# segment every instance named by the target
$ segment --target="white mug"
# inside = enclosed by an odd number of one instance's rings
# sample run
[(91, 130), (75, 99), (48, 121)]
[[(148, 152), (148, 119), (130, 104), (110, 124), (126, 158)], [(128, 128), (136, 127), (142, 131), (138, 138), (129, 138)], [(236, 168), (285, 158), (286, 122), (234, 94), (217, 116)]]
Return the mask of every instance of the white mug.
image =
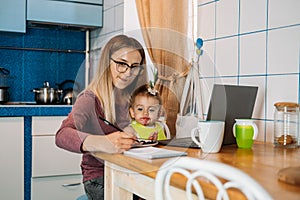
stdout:
[(192, 140), (201, 148), (203, 152), (210, 153), (216, 153), (220, 151), (223, 140), (224, 134), (224, 125), (225, 125), (224, 121), (199, 121), (197, 127), (192, 129), (191, 134)]

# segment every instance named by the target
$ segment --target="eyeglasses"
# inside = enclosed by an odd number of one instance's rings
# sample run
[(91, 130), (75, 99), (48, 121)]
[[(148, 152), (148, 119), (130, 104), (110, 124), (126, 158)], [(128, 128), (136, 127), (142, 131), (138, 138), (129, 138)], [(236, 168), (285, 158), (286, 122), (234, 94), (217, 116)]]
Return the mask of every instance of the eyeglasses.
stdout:
[(127, 63), (119, 61), (117, 61), (112, 58), (111, 59), (116, 65), (116, 70), (120, 73), (124, 73), (129, 69), (130, 69), (130, 73), (133, 75), (138, 75), (141, 70), (141, 69), (140, 65), (133, 65), (129, 66)]

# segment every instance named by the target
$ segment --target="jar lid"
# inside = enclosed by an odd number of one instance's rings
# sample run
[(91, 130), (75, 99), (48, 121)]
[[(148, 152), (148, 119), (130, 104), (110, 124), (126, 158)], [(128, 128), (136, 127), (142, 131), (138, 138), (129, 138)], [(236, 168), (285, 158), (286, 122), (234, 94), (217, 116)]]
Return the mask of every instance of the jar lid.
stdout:
[(276, 107), (287, 107), (294, 108), (299, 107), (299, 104), (298, 103), (290, 102), (278, 102), (273, 105)]

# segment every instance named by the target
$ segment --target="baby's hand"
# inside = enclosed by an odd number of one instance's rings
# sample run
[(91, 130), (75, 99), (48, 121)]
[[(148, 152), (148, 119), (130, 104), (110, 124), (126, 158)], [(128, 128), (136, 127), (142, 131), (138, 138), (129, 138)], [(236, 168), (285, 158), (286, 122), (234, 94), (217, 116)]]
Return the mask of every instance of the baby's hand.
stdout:
[(158, 138), (158, 132), (154, 132), (152, 133), (151, 133), (148, 139), (149, 140), (156, 141)]

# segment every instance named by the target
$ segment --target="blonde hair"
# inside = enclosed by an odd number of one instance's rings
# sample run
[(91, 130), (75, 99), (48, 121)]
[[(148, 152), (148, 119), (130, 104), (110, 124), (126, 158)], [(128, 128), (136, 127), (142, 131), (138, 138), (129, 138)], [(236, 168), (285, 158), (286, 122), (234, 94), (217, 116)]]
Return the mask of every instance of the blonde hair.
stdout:
[(104, 113), (106, 119), (114, 123), (116, 122), (114, 86), (110, 69), (110, 60), (112, 55), (117, 51), (123, 48), (132, 48), (133, 50), (137, 50), (140, 54), (142, 58), (141, 65), (144, 69), (140, 71), (140, 74), (136, 76), (135, 80), (125, 89), (123, 93), (125, 98), (127, 98), (126, 101), (129, 100), (130, 95), (133, 90), (140, 85), (144, 84), (148, 81), (147, 74), (146, 65), (145, 54), (144, 50), (142, 46), (136, 39), (129, 37), (125, 35), (118, 35), (109, 40), (102, 50), (99, 61), (98, 68), (95, 75), (93, 79), (86, 89), (93, 91), (99, 99), (103, 109)]

